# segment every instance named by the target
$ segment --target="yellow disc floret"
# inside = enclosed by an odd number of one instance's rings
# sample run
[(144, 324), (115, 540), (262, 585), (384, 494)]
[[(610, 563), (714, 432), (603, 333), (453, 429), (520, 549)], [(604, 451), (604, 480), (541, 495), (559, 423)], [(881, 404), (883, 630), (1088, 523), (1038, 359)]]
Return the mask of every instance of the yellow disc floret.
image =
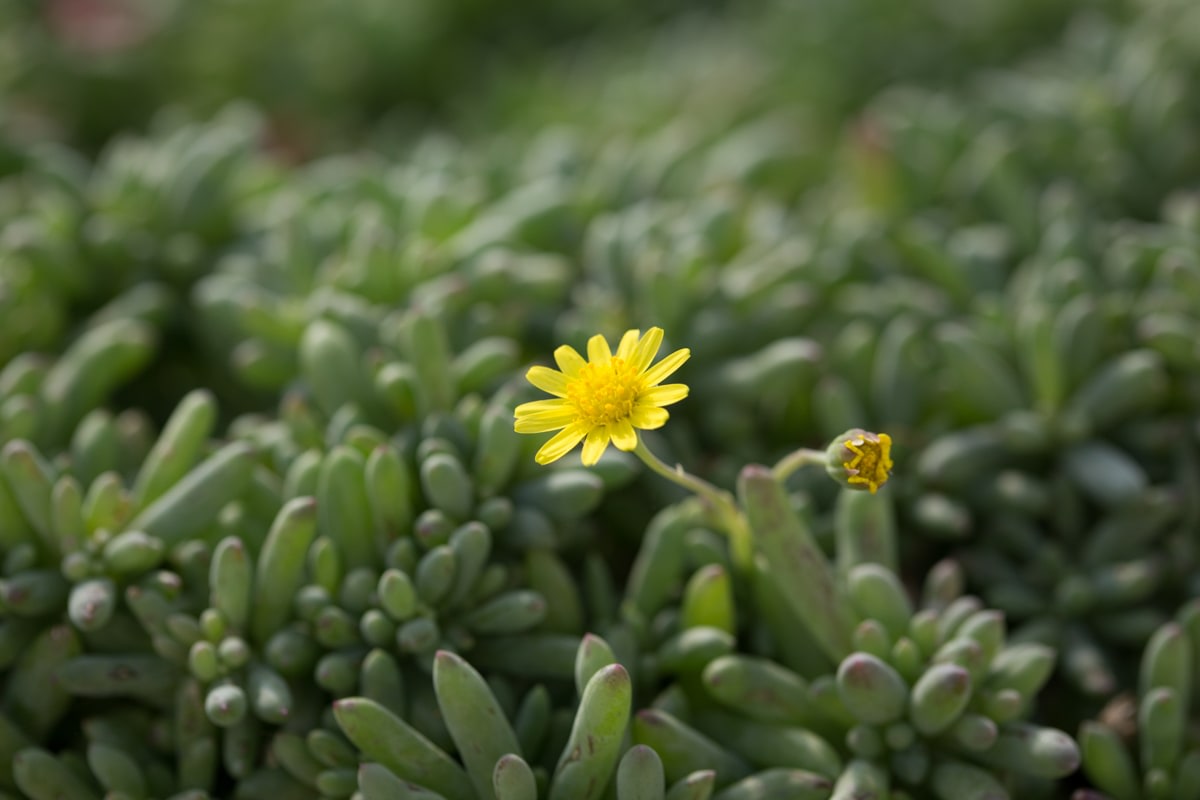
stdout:
[(890, 457), (891, 438), (886, 432), (871, 439), (864, 437), (844, 441), (844, 446), (855, 454), (851, 460), (842, 464), (849, 476), (847, 480), (851, 483), (865, 484), (873, 494), (879, 487), (887, 482), (893, 463)]
[(584, 364), (576, 377), (567, 381), (567, 399), (576, 409), (579, 419), (593, 426), (609, 425), (631, 416), (642, 386), (641, 378), (632, 366), (619, 357), (613, 357), (607, 364)]

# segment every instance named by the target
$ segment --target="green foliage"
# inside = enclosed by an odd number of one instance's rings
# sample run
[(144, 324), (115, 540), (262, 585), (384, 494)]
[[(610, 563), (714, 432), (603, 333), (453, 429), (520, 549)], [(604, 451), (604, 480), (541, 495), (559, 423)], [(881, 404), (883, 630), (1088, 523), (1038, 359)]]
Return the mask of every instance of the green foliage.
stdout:
[[(1200, 658), (1200, 343), (1200, 108), (1189, 91), (1200, 73), (1200, 13), (1186, 1), (965, 3), (711, 4), (682, 16), (671, 3), (534, 3), (522, 15), (473, 2), (392, 4), (98, 3), (148, 28), (79, 27), (80, 3), (0, 9), (0, 797), (204, 800), (208, 798), (736, 800), (1200, 797), (1196, 671)], [(693, 355), (679, 374), (691, 393), (645, 441), (736, 500), (734, 514), (642, 472), (633, 456), (610, 449), (595, 468), (533, 462), (539, 439), (513, 432), (513, 407), (536, 396), (521, 374), (561, 344), (653, 325)], [(763, 466), (802, 446), (839, 454), (851, 430), (888, 432), (896, 467), (878, 492), (843, 491), (819, 468), (774, 473)]]

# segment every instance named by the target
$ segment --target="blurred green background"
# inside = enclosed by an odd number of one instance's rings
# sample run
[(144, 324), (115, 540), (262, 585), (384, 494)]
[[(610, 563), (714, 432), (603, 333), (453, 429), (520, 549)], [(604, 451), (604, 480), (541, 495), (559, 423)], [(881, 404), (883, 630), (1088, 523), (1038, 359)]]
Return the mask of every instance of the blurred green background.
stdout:
[(255, 103), (270, 119), (273, 145), (304, 157), (361, 142), (384, 121), (405, 126), (433, 122), (464, 132), (481, 132), (517, 117), (546, 122), (578, 103), (589, 106), (602, 99), (600, 83), (622, 64), (648, 86), (659, 84), (665, 71), (702, 73), (715, 59), (755, 76), (733, 76), (739, 90), (767, 93), (776, 103), (794, 103), (824, 122), (836, 124), (882, 88), (899, 80), (954, 87), (970, 80), (974, 71), (1014, 61), (1054, 41), (1079, 14), (1102, 14), (1120, 20), (1140, 12), (1136, 4), (1110, 0), (926, 0), (904, 3), (869, 0), (824, 3), (811, 0), (723, 2), (719, 0), (531, 0), (516, 5), (470, 0), (310, 0), (299, 4), (285, 0), (7, 0), (0, 8), (0, 83), (6, 124), (17, 138), (52, 138), (94, 152), (118, 132), (145, 130), (156, 113), (169, 106), (203, 119), (237, 98)]

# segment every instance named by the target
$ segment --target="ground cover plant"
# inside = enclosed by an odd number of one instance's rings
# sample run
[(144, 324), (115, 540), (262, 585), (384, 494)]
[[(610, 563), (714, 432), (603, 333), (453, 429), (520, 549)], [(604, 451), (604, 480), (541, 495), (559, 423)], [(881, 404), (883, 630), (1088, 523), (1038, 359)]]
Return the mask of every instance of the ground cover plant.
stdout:
[(0, 111), (0, 800), (382, 800), (1199, 799), (1200, 792), (1200, 180), (1200, 8), (1178, 1), (799, 4), (539, 4), (523, 22), (478, 3), (412, 4), (405, 19), (380, 2), (289, 17), (285, 4), (155, 4), (109, 1), (0, 9)]

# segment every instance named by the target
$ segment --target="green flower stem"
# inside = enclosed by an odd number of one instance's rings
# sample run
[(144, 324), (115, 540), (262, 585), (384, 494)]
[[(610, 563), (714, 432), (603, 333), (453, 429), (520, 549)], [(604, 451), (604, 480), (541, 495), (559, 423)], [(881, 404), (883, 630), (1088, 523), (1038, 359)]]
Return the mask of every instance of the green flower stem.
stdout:
[(806, 466), (815, 465), (824, 465), (826, 461), (826, 452), (805, 448), (801, 448), (791, 453), (778, 462), (772, 470), (773, 477), (781, 483), (785, 481), (796, 471)]
[(708, 500), (715, 507), (721, 509), (723, 513), (738, 513), (730, 495), (704, 480), (688, 473), (679, 465), (671, 468), (648, 449), (643, 440), (639, 437), (637, 446), (633, 452), (653, 471), (682, 487)]
[(670, 467), (647, 448), (640, 436), (633, 453), (654, 472), (701, 497), (712, 509), (721, 527), (730, 538), (732, 555), (735, 563), (744, 574), (748, 574), (753, 562), (753, 545), (745, 518), (729, 493), (687, 472), (679, 465)]

